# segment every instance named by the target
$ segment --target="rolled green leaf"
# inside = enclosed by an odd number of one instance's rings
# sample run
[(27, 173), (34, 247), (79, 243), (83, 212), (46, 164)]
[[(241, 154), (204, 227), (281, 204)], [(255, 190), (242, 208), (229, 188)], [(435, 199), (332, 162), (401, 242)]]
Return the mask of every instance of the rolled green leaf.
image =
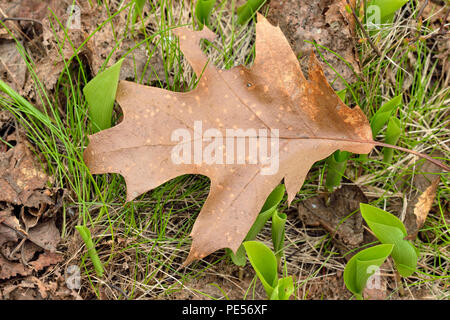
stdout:
[(343, 176), (347, 167), (347, 163), (349, 156), (350, 158), (351, 153), (347, 152), (343, 152), (338, 150), (327, 158), (326, 162), (327, 164), (327, 172), (325, 184), (326, 188), (330, 191), (339, 186), (341, 182)]
[(268, 297), (271, 297), (274, 289), (278, 283), (277, 266), (277, 261), (275, 256), (271, 250), (264, 244), (260, 242), (256, 241), (247, 241), (243, 243), (244, 247), (250, 262), (258, 277), (263, 285)]
[(266, 200), (261, 210), (262, 213), (268, 210), (276, 208), (282, 200), (285, 193), (285, 188), (284, 184), (281, 184), (274, 188), (274, 189), (270, 194)]
[[(371, 128), (373, 137), (375, 139), (377, 135), (389, 120), (393, 114), (395, 114), (398, 108), (402, 102), (402, 93), (382, 105), (372, 117), (370, 121)], [(363, 162), (367, 160), (367, 154), (363, 154), (359, 156), (359, 160)]]
[[(387, 144), (396, 145), (402, 133), (400, 120), (397, 118), (390, 118), (387, 128), (385, 137), (385, 141)], [(384, 146), (383, 151), (384, 156), (383, 161), (386, 163), (390, 163), (392, 160), (394, 152), (394, 149), (385, 147)]]
[(238, 17), (237, 21), (239, 24), (243, 24), (247, 23), (249, 19), (251, 19), (258, 10), (263, 6), (266, 1), (267, 0), (248, 0), (247, 3), (238, 8), (237, 9), (237, 13)]
[(94, 133), (111, 127), (112, 113), (114, 105), (116, 94), (120, 73), (120, 69), (124, 59), (120, 59), (117, 63), (100, 73), (95, 77), (84, 87), (83, 92), (87, 101), (89, 113)]
[(347, 264), (344, 270), (344, 282), (348, 290), (349, 290), (355, 295), (357, 299), (363, 299), (362, 293), (370, 276), (374, 274), (377, 270), (384, 262), (392, 251), (394, 246), (391, 244), (382, 244), (362, 250), (352, 257)]
[[(271, 193), (266, 200), (256, 220), (250, 229), (247, 235), (243, 241), (247, 241), (255, 239), (257, 235), (272, 216), (274, 211), (279, 204), (283, 198), (285, 191), (285, 187), (282, 183), (271, 192)], [(234, 254), (230, 249), (226, 248), (226, 253), (230, 256), (234, 264), (241, 266), (245, 266), (246, 262), (245, 251), (242, 244)]]
[(288, 277), (280, 279), (279, 279), (277, 284), (273, 291), (272, 290), (272, 295), (270, 296), (270, 300), (289, 300), (290, 296), (293, 294), (294, 290), (294, 286), (292, 277)]
[(287, 218), (286, 214), (280, 213), (275, 208), (272, 215), (272, 226), (271, 230), (272, 234), (272, 240), (277, 261), (277, 265), (279, 265), (281, 258), (283, 254), (283, 250), (285, 234), (285, 226)]
[(85, 243), (88, 253), (89, 256), (93, 264), (95, 270), (98, 277), (102, 277), (104, 272), (103, 266), (98, 255), (93, 242), (92, 239), (90, 231), (86, 226), (76, 226), (75, 228), (77, 229), (82, 238)]
[(382, 105), (372, 117), (370, 121), (371, 128), (372, 130), (373, 138), (376, 138), (377, 135), (388, 121), (391, 117), (395, 113), (402, 102), (402, 93)]
[(209, 22), (210, 16), (216, 2), (216, 0), (197, 0), (195, 10), (195, 15), (198, 23), (200, 27), (200, 29), (203, 29), (204, 24), (205, 25), (209, 26)]
[(370, 205), (361, 203), (360, 205), (361, 213), (368, 226), (379, 240), (384, 244), (393, 244), (394, 246), (391, 254), (398, 272), (403, 276), (407, 277), (414, 273), (417, 265), (418, 255), (415, 247), (411, 243), (410, 241), (404, 239), (407, 235), (406, 229), (402, 222), (395, 216), (385, 211)]

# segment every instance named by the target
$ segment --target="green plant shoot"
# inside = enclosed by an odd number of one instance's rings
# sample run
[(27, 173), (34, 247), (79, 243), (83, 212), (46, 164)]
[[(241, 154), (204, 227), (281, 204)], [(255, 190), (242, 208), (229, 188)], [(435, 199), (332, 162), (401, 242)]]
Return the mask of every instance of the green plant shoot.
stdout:
[(409, 1), (407, 0), (372, 0), (367, 3), (366, 12), (366, 21), (371, 23), (369, 25), (373, 28), (379, 27), (380, 24), (392, 23), (395, 16), (395, 12), (401, 8), (405, 4)]
[(370, 121), (371, 128), (374, 139), (377, 135), (388, 121), (396, 112), (398, 108), (402, 102), (402, 93), (382, 105), (372, 117)]
[(285, 233), (285, 226), (287, 218), (286, 214), (280, 213), (275, 208), (272, 215), (272, 226), (271, 230), (272, 234), (272, 240), (277, 261), (277, 265), (279, 266), (282, 255), (283, 257), (283, 252)]
[(212, 11), (216, 2), (216, 0), (197, 0), (195, 10), (195, 16), (197, 20), (198, 25), (199, 23), (200, 30), (203, 29), (204, 25), (210, 26), (209, 25), (209, 19)]
[[(339, 186), (341, 182), (342, 177), (344, 174), (347, 167), (347, 162), (351, 155), (351, 153), (344, 151), (338, 150), (328, 157), (326, 161), (327, 167), (327, 171), (325, 185), (326, 189), (331, 192), (334, 188)], [(336, 92), (336, 93), (343, 102), (346, 103), (346, 98), (347, 88)]]
[(270, 300), (288, 300), (291, 295), (293, 294), (294, 290), (294, 286), (292, 277), (288, 277), (279, 279), (277, 285), (272, 292), (272, 295), (270, 296)]
[(409, 241), (404, 239), (407, 235), (406, 229), (402, 222), (395, 216), (385, 211), (370, 205), (361, 203), (360, 206), (361, 213), (364, 219), (377, 238), (384, 244), (393, 244), (394, 246), (391, 254), (399, 274), (405, 277), (409, 276), (415, 272), (418, 258), (418, 254), (416, 249)]
[[(385, 137), (385, 142), (392, 145), (396, 145), (402, 133), (400, 120), (397, 118), (390, 118), (388, 124)], [(394, 149), (385, 147), (383, 150), (384, 157), (383, 160), (386, 163), (390, 163), (392, 160), (394, 152)]]
[(382, 244), (362, 250), (353, 256), (348, 262), (344, 270), (344, 281), (347, 288), (349, 290), (355, 295), (357, 299), (362, 300), (363, 298), (362, 293), (370, 276), (374, 274), (392, 252), (394, 245), (390, 244)]
[(87, 101), (89, 113), (92, 124), (92, 129), (94, 133), (111, 127), (112, 114), (120, 73), (120, 69), (124, 59), (121, 59), (115, 64), (100, 73), (95, 77), (84, 87), (83, 92)]
[(242, 25), (243, 24), (247, 23), (249, 19), (251, 19), (258, 10), (263, 6), (266, 1), (267, 0), (248, 0), (245, 4), (237, 8), (237, 15), (238, 17), (237, 22)]
[[(248, 233), (244, 240), (245, 241), (249, 241), (255, 239), (257, 235), (261, 230), (269, 219), (273, 216), (274, 212), (279, 204), (283, 198), (285, 191), (285, 187), (282, 183), (274, 189), (268, 197), (262, 208), (260, 213)], [(245, 251), (242, 244), (234, 254), (230, 249), (226, 248), (226, 253), (232, 258), (233, 263), (239, 266), (245, 266), (246, 262), (246, 258)]]
[[(371, 118), (370, 122), (373, 138), (374, 140), (378, 134), (383, 128), (392, 116), (396, 113), (398, 108), (402, 102), (402, 93), (401, 95), (396, 96), (381, 106), (377, 111)], [(358, 158), (363, 162), (367, 160), (367, 155), (363, 154)]]
[(277, 261), (274, 253), (263, 243), (256, 241), (245, 241), (243, 245), (251, 264), (262, 284), (266, 292), (267, 296), (270, 300), (288, 300), (294, 291), (293, 278), (289, 277), (278, 279), (277, 266)]
[(90, 231), (86, 226), (76, 226), (75, 228), (77, 229), (84, 242), (85, 242), (88, 254), (93, 264), (95, 270), (98, 277), (102, 277), (104, 272), (103, 266), (98, 255), (93, 242), (92, 239)]
[(344, 151), (338, 150), (327, 158), (326, 162), (327, 166), (327, 174), (325, 184), (326, 188), (330, 191), (339, 186), (342, 178), (344, 174), (347, 167), (347, 162), (350, 157), (351, 153)]
[(273, 252), (264, 244), (260, 242), (256, 241), (247, 241), (243, 243), (243, 245), (248, 257), (251, 264), (261, 282), (262, 283), (268, 297), (271, 297), (274, 289), (277, 285), (278, 281), (277, 268), (277, 261), (275, 256)]

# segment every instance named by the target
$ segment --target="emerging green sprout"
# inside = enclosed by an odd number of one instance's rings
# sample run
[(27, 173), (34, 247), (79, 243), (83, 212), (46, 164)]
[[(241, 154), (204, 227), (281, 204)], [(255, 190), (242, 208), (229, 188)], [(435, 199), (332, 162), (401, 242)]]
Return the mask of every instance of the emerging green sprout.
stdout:
[(390, 254), (393, 259), (398, 273), (402, 276), (407, 277), (413, 274), (416, 269), (418, 257), (417, 249), (412, 245), (410, 241), (406, 240), (407, 232), (405, 227), (401, 221), (393, 215), (385, 211), (370, 205), (361, 203), (360, 206), (362, 216), (375, 235), (382, 244), (361, 251), (351, 258), (347, 264), (344, 271), (344, 281), (347, 288), (355, 295), (357, 299), (362, 299), (362, 293), (370, 276), (382, 265)]
[(247, 23), (264, 4), (267, 0), (248, 0), (245, 4), (238, 8), (237, 9), (237, 15), (238, 17), (237, 22), (242, 25), (243, 24)]
[[(260, 213), (243, 241), (249, 241), (255, 239), (257, 235), (261, 230), (269, 219), (274, 217), (276, 214), (275, 221), (276, 219), (275, 226), (272, 224), (272, 236), (275, 249), (278, 255), (280, 255), (284, 239), (284, 226), (286, 219), (285, 215), (279, 215), (276, 208), (283, 198), (285, 191), (284, 185), (279, 185), (271, 192), (263, 206)], [(231, 257), (233, 263), (239, 266), (245, 266), (246, 262), (246, 257), (243, 245), (241, 245), (235, 255), (230, 249), (226, 249), (227, 254)], [(280, 233), (283, 233), (281, 237)]]
[(115, 64), (97, 75), (84, 87), (83, 92), (87, 101), (89, 114), (91, 120), (92, 128), (94, 133), (111, 127), (112, 114), (120, 73), (120, 69), (124, 59), (121, 59)]
[(203, 29), (204, 25), (209, 26), (209, 19), (215, 3), (216, 3), (216, 0), (197, 0), (195, 10), (195, 16), (199, 25), (200, 29)]
[(277, 259), (274, 253), (263, 243), (256, 241), (248, 241), (243, 243), (243, 245), (247, 254), (251, 264), (262, 284), (266, 292), (267, 296), (270, 300), (288, 300), (294, 291), (293, 279), (290, 277), (278, 278), (278, 272)]
[(367, 6), (365, 9), (365, 17), (366, 21), (369, 25), (369, 29), (378, 29), (383, 24), (392, 23), (395, 16), (395, 12), (408, 2), (408, 0), (372, 0), (367, 2)]

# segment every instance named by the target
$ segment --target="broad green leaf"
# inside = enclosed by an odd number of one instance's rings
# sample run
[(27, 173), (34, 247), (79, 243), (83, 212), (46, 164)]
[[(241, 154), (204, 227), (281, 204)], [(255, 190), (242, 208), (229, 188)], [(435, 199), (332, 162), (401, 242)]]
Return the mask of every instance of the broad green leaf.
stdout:
[(402, 6), (408, 2), (408, 0), (370, 0), (367, 5), (368, 10), (368, 14), (379, 14), (380, 21), (377, 23), (383, 24), (392, 22), (396, 11), (400, 9)]
[(239, 24), (243, 24), (247, 22), (264, 4), (267, 0), (248, 0), (245, 4), (237, 8), (237, 13), (238, 17), (237, 21)]
[(225, 249), (227, 256), (228, 254), (231, 258), (233, 263), (238, 266), (243, 267), (246, 265), (247, 259), (246, 260), (245, 250), (242, 243), (236, 252), (235, 254), (231, 249), (227, 248)]
[(382, 265), (392, 251), (394, 246), (391, 244), (382, 244), (362, 250), (352, 257), (347, 264), (344, 270), (344, 281), (346, 286), (358, 299), (362, 299), (362, 293), (370, 276)]
[(406, 277), (411, 275), (415, 271), (418, 257), (416, 251), (414, 247), (408, 240), (404, 240), (405, 235), (398, 228), (387, 225), (377, 223), (373, 222), (370, 223), (366, 220), (370, 228), (381, 242), (387, 244), (393, 244), (394, 248), (391, 254), (394, 261), (397, 269), (401, 275)]
[[(275, 207), (273, 207), (259, 214), (244, 240), (245, 241), (253, 240), (263, 227), (273, 214)], [(232, 250), (226, 248), (226, 252), (231, 258), (234, 264), (242, 267), (246, 265), (246, 260), (245, 251), (242, 244), (234, 254)]]
[(277, 284), (273, 291), (271, 297), (270, 295), (270, 300), (288, 300), (291, 295), (293, 294), (294, 290), (294, 286), (292, 277), (287, 277), (285, 278), (279, 279)]
[(93, 131), (97, 132), (111, 127), (112, 114), (120, 73), (120, 69), (124, 59), (120, 59), (117, 63), (100, 73), (95, 77), (84, 87), (83, 91), (87, 101), (90, 118), (93, 126)]
[[(285, 187), (282, 183), (271, 192), (271, 193), (266, 200), (262, 208), (260, 213), (252, 226), (244, 240), (245, 241), (249, 241), (255, 239), (257, 235), (272, 216), (274, 211), (279, 204), (283, 198), (285, 191)], [(241, 266), (245, 266), (246, 262), (245, 251), (242, 244), (234, 254), (230, 249), (226, 249), (226, 253), (230, 256), (234, 264)]]
[(272, 234), (272, 241), (274, 246), (274, 250), (277, 258), (277, 262), (278, 264), (280, 260), (282, 255), (282, 250), (284, 245), (285, 231), (285, 227), (287, 216), (283, 213), (279, 213), (276, 209), (273, 211), (272, 220), (272, 226), (271, 230)]
[(400, 94), (390, 100), (380, 107), (377, 111), (372, 117), (370, 123), (372, 132), (374, 139), (381, 130), (391, 117), (396, 111), (399, 106), (402, 102), (402, 95)]
[(200, 27), (202, 30), (204, 25), (209, 25), (209, 19), (212, 11), (216, 2), (216, 0), (197, 0), (195, 10), (195, 15), (197, 19), (197, 21)]
[(279, 205), (285, 193), (285, 188), (284, 184), (280, 184), (272, 191), (266, 200), (261, 210), (262, 213)]
[(264, 287), (268, 297), (272, 296), (273, 289), (274, 289), (278, 281), (277, 270), (277, 261), (275, 256), (273, 252), (264, 244), (260, 242), (256, 241), (247, 241), (243, 243), (243, 244), (250, 262), (258, 277), (262, 283)]
[(394, 227), (400, 229), (403, 235), (403, 237), (407, 236), (407, 230), (403, 224), (398, 218), (391, 214), (383, 210), (368, 204), (360, 203), (360, 207), (361, 213), (363, 217), (370, 227), (370, 223), (376, 222), (377, 223), (386, 225)]
[(366, 204), (361, 203), (360, 206), (362, 215), (369, 227), (380, 241), (385, 244), (393, 244), (392, 257), (394, 259), (395, 265), (400, 274), (406, 277), (411, 275), (415, 271), (418, 259), (418, 255), (414, 246), (409, 241), (404, 239), (407, 235), (406, 229), (402, 222), (395, 216), (383, 210)]
[[(385, 141), (387, 144), (396, 145), (402, 133), (400, 120), (397, 118), (393, 118), (391, 117), (388, 124), (385, 137)], [(384, 157), (383, 160), (384, 162), (389, 163), (391, 162), (393, 157), (394, 149), (385, 147), (383, 150)]]

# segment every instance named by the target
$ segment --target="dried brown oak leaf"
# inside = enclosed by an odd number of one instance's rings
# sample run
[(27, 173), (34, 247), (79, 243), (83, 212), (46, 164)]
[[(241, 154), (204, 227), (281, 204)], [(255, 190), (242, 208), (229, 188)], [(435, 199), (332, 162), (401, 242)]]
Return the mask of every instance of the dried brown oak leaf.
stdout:
[[(252, 69), (239, 66), (229, 70), (217, 70), (199, 48), (199, 41), (203, 38), (211, 40), (215, 37), (211, 30), (193, 31), (183, 28), (174, 30), (180, 41), (180, 48), (200, 79), (196, 88), (190, 92), (178, 93), (125, 81), (120, 81), (116, 98), (124, 113), (124, 119), (119, 125), (90, 136), (90, 143), (84, 154), (84, 159), (93, 174), (118, 173), (124, 176), (127, 186), (127, 201), (131, 200), (171, 179), (184, 174), (203, 174), (211, 179), (210, 193), (196, 221), (192, 231), (193, 243), (185, 264), (201, 258), (219, 249), (228, 247), (234, 251), (238, 249), (270, 192), (284, 179), (290, 203), (303, 184), (306, 175), (313, 163), (324, 158), (339, 149), (355, 153), (368, 153), (372, 148), (371, 143), (362, 141), (372, 141), (370, 127), (366, 117), (358, 107), (351, 109), (340, 100), (329, 85), (315, 56), (311, 54), (308, 81), (303, 74), (296, 57), (280, 29), (271, 25), (263, 16), (258, 15), (256, 29), (256, 57)], [(201, 121), (204, 133), (207, 129), (217, 130), (228, 142), (227, 129), (243, 129), (261, 133), (260, 129), (279, 133), (279, 170), (271, 175), (262, 173), (267, 164), (252, 164), (252, 159), (245, 159), (244, 164), (237, 164), (242, 153), (235, 152), (239, 158), (232, 164), (195, 162), (198, 153), (192, 156), (193, 164), (175, 164), (172, 160), (171, 153), (178, 142), (171, 141), (172, 133), (179, 128), (190, 132), (192, 144), (203, 142), (205, 151), (213, 143), (217, 143), (218, 139), (200, 138), (194, 134), (194, 121)], [(226, 159), (233, 151), (226, 149), (223, 155)], [(276, 157), (276, 152), (272, 152), (271, 161)], [(270, 143), (276, 143), (276, 138), (270, 138)]]

